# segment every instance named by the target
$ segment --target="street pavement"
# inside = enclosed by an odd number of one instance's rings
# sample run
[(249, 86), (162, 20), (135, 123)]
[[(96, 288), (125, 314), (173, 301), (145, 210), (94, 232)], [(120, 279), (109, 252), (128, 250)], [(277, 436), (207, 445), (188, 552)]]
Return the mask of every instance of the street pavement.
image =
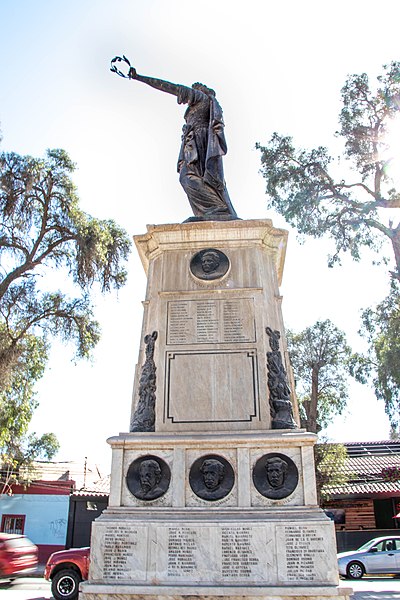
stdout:
[[(340, 587), (352, 587), (354, 591), (353, 600), (400, 600), (400, 578), (386, 577), (368, 578), (357, 581), (341, 580)], [(50, 588), (50, 583), (41, 578), (35, 577), (17, 579), (12, 583), (6, 580), (0, 580), (0, 600), (48, 600), (52, 599)]]
[(340, 585), (353, 588), (353, 592), (352, 600), (400, 600), (400, 577), (389, 577), (381, 576), (379, 577), (364, 577), (360, 580), (355, 581), (347, 580), (342, 580)]
[(41, 577), (27, 577), (18, 579), (11, 583), (7, 580), (0, 580), (0, 600), (48, 600), (52, 597), (50, 587), (50, 583), (46, 581)]

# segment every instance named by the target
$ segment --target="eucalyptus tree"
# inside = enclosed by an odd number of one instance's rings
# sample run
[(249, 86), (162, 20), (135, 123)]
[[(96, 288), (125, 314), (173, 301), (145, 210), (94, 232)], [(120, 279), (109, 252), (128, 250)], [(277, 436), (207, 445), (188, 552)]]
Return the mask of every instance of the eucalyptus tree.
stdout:
[(342, 413), (346, 406), (348, 399), (347, 381), (351, 371), (352, 350), (347, 343), (345, 334), (341, 331), (329, 320), (319, 321), (298, 333), (288, 330), (287, 335), (289, 355), (294, 375), (302, 425), (309, 431), (316, 433), (325, 428), (333, 416)]
[(383, 67), (382, 73), (378, 76), (376, 85), (372, 85), (366, 73), (349, 75), (342, 89), (342, 107), (339, 117), (338, 137), (343, 143), (343, 160), (334, 158), (325, 147), (306, 149), (297, 147), (290, 136), (274, 133), (266, 146), (256, 144), (261, 153), (262, 173), (267, 182), (268, 206), (274, 209), (302, 234), (320, 238), (327, 235), (334, 242), (335, 250), (329, 258), (330, 265), (340, 261), (341, 255), (346, 252), (359, 261), (364, 247), (380, 252), (380, 261), (394, 265), (390, 273), (390, 294), (375, 307), (367, 308), (363, 314), (362, 332), (369, 342), (369, 352), (364, 356), (354, 356), (353, 370), (360, 381), (372, 381), (377, 399), (383, 399), (386, 411), (394, 426), (399, 425), (400, 403), (400, 352), (398, 330), (400, 298), (400, 199), (399, 180), (400, 164), (395, 162), (400, 152), (400, 62), (393, 61)]
[[(93, 291), (108, 292), (124, 285), (127, 276), (125, 265), (131, 245), (127, 233), (112, 220), (100, 220), (81, 211), (72, 176), (75, 166), (64, 150), (48, 150), (44, 159), (4, 152), (0, 154), (0, 412), (0, 450), (4, 456), (17, 455), (17, 440), (23, 441), (36, 403), (34, 385), (43, 374), (51, 341), (55, 336), (74, 343), (77, 357), (88, 357), (100, 338), (100, 327), (94, 316), (92, 301)], [(51, 453), (58, 443), (46, 437), (41, 448)], [(30, 438), (25, 448), (25, 454), (32, 455), (28, 447), (38, 452), (37, 439)], [(57, 289), (55, 274), (63, 289)]]
[(400, 119), (400, 62), (394, 61), (383, 67), (383, 73), (377, 77), (377, 86), (371, 87), (367, 73), (350, 75), (342, 89), (342, 107), (339, 119), (340, 128), (336, 135), (344, 141), (344, 156), (351, 170), (346, 180), (343, 176), (344, 164), (330, 154), (327, 148), (322, 146), (309, 150), (295, 146), (291, 137), (274, 132), (267, 145), (256, 144), (261, 153), (262, 173), (267, 182), (268, 206), (274, 209), (301, 233), (318, 238), (327, 235), (335, 242), (335, 252), (330, 258), (330, 264), (337, 262), (343, 252), (349, 252), (355, 260), (359, 260), (364, 246), (378, 251), (384, 241), (389, 242), (395, 266), (392, 272), (393, 277), (400, 281), (400, 190), (396, 189), (395, 178), (399, 171), (393, 167), (396, 148), (390, 148), (390, 134), (394, 124)]

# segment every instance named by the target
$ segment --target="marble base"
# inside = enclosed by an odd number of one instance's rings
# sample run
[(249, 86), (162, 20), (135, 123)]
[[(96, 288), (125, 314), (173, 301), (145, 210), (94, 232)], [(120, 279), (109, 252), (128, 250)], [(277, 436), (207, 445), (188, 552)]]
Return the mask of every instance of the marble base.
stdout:
[(259, 511), (255, 513), (221, 510), (218, 515), (202, 511), (194, 511), (188, 514), (183, 511), (164, 511), (150, 515), (132, 511), (109, 511), (93, 524), (93, 536), (91, 553), (90, 582), (94, 584), (123, 585), (141, 585), (144, 589), (155, 585), (185, 587), (201, 585), (222, 587), (236, 585), (248, 588), (292, 586), (336, 586), (339, 582), (338, 578), (334, 535), (331, 522), (320, 509), (300, 510), (286, 508), (285, 511)]
[[(200, 508), (211, 510), (217, 516), (220, 509), (230, 507), (240, 509), (277, 507), (317, 507), (313, 452), (316, 436), (303, 430), (244, 432), (240, 431), (199, 433), (123, 433), (108, 440), (112, 448), (112, 462), (109, 509), (122, 507), (149, 510), (156, 508), (185, 508), (189, 509)], [(191, 467), (197, 459), (211, 454), (219, 455), (231, 465), (235, 475), (233, 487), (228, 494), (221, 498), (213, 501), (204, 499), (195, 494), (189, 483)], [(282, 498), (269, 498), (260, 493), (254, 485), (253, 476), (254, 467), (260, 458), (271, 453), (278, 453), (285, 456), (296, 466), (299, 476), (297, 485), (290, 494)], [(128, 489), (126, 479), (130, 465), (145, 455), (157, 456), (167, 465), (171, 474), (170, 485), (164, 494), (157, 499), (145, 500), (135, 497)]]
[(162, 588), (156, 585), (149, 588), (143, 588), (139, 586), (116, 586), (89, 584), (85, 582), (81, 586), (80, 600), (184, 600), (198, 599), (207, 600), (216, 600), (222, 597), (226, 600), (238, 600), (248, 598), (256, 600), (349, 600), (353, 592), (352, 588), (340, 587), (335, 588), (327, 587), (306, 588), (302, 587), (283, 588), (277, 587), (266, 588), (226, 587), (220, 588), (196, 586), (180, 588), (174, 587)]
[[(300, 430), (283, 432), (180, 433), (121, 434), (108, 440), (113, 450), (110, 503), (108, 508), (92, 525), (90, 580), (81, 587), (84, 594), (105, 594), (104, 598), (137, 596), (204, 595), (200, 590), (203, 585), (209, 591), (206, 596), (245, 595), (265, 597), (282, 597), (294, 595), (290, 590), (308, 590), (307, 597), (330, 596), (321, 589), (335, 590), (339, 582), (337, 569), (335, 535), (333, 523), (316, 504), (312, 448), (315, 441), (315, 435)], [(217, 500), (201, 498), (194, 492), (190, 484), (192, 464), (211, 453), (230, 463), (234, 476), (234, 483), (228, 494)], [(283, 498), (268, 498), (257, 490), (254, 480), (254, 470), (261, 457), (277, 454), (294, 465), (299, 475), (294, 489)], [(128, 476), (132, 465), (149, 455), (163, 461), (167, 466), (171, 475), (168, 489), (159, 497), (151, 500), (136, 497), (128, 488)]]

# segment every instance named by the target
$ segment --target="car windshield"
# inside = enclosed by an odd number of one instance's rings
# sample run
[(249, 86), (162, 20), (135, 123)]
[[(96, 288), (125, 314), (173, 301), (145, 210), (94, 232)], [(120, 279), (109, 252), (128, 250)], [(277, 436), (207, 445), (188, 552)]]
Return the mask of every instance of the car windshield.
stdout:
[(369, 541), (365, 543), (356, 550), (360, 551), (365, 550), (369, 548), (376, 540), (374, 538), (373, 540), (369, 540)]

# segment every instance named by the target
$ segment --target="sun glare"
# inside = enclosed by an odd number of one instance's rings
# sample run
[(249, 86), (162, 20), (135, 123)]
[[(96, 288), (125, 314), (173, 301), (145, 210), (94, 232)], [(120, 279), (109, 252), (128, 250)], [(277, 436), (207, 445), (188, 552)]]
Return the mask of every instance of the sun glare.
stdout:
[(400, 189), (400, 114), (392, 120), (388, 126), (385, 138), (385, 144), (387, 148), (385, 152), (385, 160), (387, 160), (386, 173), (393, 181), (393, 184), (396, 189)]

